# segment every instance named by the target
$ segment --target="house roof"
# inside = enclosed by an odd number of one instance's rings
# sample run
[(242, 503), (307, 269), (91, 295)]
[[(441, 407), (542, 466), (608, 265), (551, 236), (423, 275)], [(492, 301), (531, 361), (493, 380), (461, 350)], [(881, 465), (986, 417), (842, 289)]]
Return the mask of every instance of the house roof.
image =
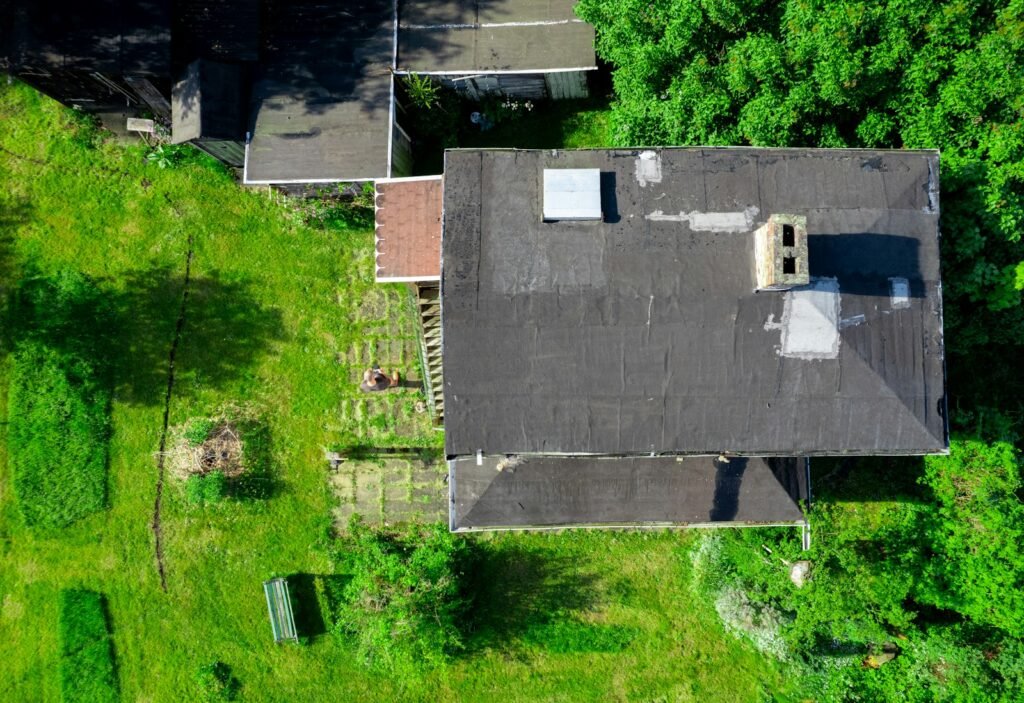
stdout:
[(11, 63), (15, 69), (77, 69), (114, 76), (127, 75), (163, 76), (169, 74), (171, 58), (171, 0), (140, 0), (130, 3), (107, 0), (85, 3), (63, 3), (59, 5), (21, 0), (13, 0)]
[(198, 58), (226, 62), (256, 62), (259, 58), (261, 0), (175, 0), (174, 49), (176, 63), (179, 67), (189, 65)]
[(577, 18), (573, 11), (576, 0), (403, 0), (399, 8), (399, 33), (398, 68), (405, 71), (444, 73), (468, 73), (492, 71), (538, 71), (591, 68), (596, 67), (593, 27)]
[(246, 182), (315, 181), (373, 179), (387, 176), (394, 24), (392, 3), (381, 0), (365, 0), (327, 5), (317, 0), (301, 0), (274, 5), (266, 26), (270, 34), (264, 59), (253, 89), (252, 137), (246, 161)]
[[(443, 356), (447, 454), (591, 453), (620, 454), (735, 452), (750, 455), (939, 453), (947, 449), (938, 239), (938, 152), (729, 148), (686, 149), (561, 151), (463, 150), (446, 152), (442, 257)], [(754, 230), (776, 213), (806, 216), (811, 284), (795, 290), (755, 292)], [(543, 168), (600, 168), (604, 219), (600, 222), (542, 222), (541, 186)]]
[(804, 519), (798, 501), (808, 499), (807, 466), (806, 460), (733, 457), (727, 463), (712, 457), (652, 457), (614, 458), (586, 457), (488, 457), (478, 462), (473, 456), (450, 460), (449, 482), (451, 497), (450, 523), (451, 530), (549, 528), (563, 526), (659, 526), (721, 523), (744, 524), (775, 524), (802, 523)]
[(378, 282), (438, 281), (440, 277), (440, 251), (442, 204), (442, 185), (441, 176), (434, 177), (385, 180), (375, 182), (375, 252), (376, 258), (375, 277)]

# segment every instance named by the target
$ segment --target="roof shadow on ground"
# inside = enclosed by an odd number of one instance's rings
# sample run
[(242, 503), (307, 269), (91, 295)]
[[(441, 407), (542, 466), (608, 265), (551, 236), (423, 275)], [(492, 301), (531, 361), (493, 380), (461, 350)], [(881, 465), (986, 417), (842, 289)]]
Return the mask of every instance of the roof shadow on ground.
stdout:
[(925, 491), (918, 481), (924, 474), (924, 456), (878, 456), (874, 457), (832, 457), (811, 459), (811, 479), (812, 505), (816, 502), (874, 502), (878, 501), (919, 502), (925, 499)]

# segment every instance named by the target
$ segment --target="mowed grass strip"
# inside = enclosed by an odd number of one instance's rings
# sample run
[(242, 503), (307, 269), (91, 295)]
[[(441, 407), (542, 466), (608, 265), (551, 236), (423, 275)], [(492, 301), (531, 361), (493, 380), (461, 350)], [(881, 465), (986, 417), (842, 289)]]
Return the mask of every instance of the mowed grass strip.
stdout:
[(109, 346), (105, 337), (112, 325), (104, 294), (92, 279), (70, 269), (49, 276), (35, 275), (21, 280), (4, 312), (4, 341), (15, 349), (9, 409), (10, 431), (10, 460), (20, 512), (29, 526), (63, 527), (106, 507), (110, 393), (109, 363), (103, 350)]
[(28, 526), (63, 527), (105, 507), (109, 395), (97, 381), (93, 368), (85, 361), (34, 342), (22, 345), (15, 355), (11, 378), (9, 405), (9, 445), (15, 492), (20, 511)]
[(103, 596), (96, 592), (80, 589), (69, 589), (61, 592), (59, 596), (60, 668), (61, 698), (63, 703), (104, 703), (117, 701), (119, 697), (111, 638), (108, 626)]

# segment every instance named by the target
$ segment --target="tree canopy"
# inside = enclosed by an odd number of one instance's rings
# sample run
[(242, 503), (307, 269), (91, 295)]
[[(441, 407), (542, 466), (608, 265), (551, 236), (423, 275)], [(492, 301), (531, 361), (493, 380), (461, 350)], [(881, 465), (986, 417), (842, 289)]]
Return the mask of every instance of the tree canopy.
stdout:
[(829, 147), (930, 148), (941, 149), (943, 260), (951, 351), (965, 351), (989, 343), (1020, 344), (1024, 337), (1021, 291), (1024, 284), (1024, 100), (1024, 2), (971, 0), (847, 1), (817, 0), (659, 0), (581, 0), (576, 12), (597, 27), (597, 53), (614, 66), (613, 138), (618, 146), (667, 145), (739, 145)]

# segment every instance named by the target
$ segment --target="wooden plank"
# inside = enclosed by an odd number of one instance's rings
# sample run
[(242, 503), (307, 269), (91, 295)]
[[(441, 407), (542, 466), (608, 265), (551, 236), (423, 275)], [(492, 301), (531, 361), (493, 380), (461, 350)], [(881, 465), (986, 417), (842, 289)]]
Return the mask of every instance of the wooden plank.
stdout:
[(548, 92), (552, 99), (575, 99), (588, 97), (589, 93), (585, 71), (568, 71), (544, 74)]
[(149, 80), (140, 76), (125, 76), (124, 80), (135, 92), (153, 111), (156, 115), (165, 119), (170, 119), (171, 115), (171, 108), (169, 103), (165, 97), (155, 88)]

